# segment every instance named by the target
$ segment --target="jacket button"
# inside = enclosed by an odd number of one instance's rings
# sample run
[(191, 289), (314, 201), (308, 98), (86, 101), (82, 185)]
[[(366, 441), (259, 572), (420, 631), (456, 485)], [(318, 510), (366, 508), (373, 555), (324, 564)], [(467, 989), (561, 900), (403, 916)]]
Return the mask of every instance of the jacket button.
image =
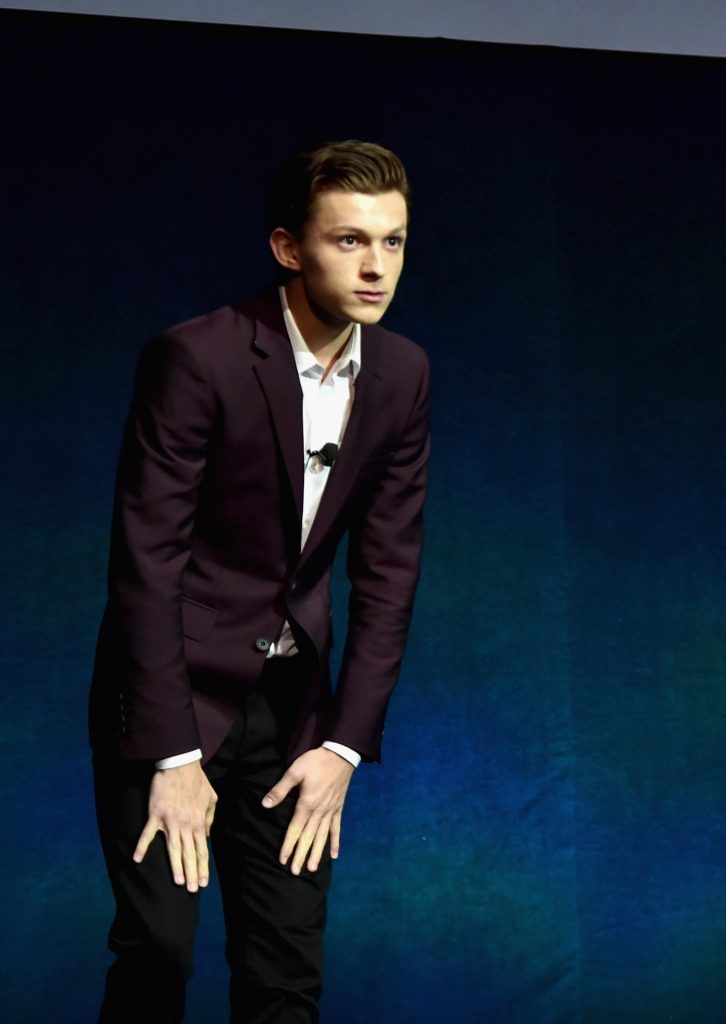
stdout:
[(294, 592), (296, 590), (297, 586), (297, 580), (293, 579), (294, 580), (291, 580), (289, 584), (289, 588), (290, 592)]
[(270, 646), (270, 641), (264, 637), (260, 637), (255, 641), (255, 645), (258, 651), (265, 652), (269, 650)]

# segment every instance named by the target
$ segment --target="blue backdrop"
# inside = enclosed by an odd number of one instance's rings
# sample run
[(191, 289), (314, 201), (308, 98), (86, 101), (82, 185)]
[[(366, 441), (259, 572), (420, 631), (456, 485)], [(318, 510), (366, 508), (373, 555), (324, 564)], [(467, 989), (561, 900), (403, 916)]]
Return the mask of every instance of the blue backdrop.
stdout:
[[(387, 725), (383, 764), (356, 772), (332, 894), (324, 1020), (349, 1024), (480, 1024), (721, 1024), (726, 1018), (726, 891), (724, 797), (726, 562), (724, 213), (726, 70), (720, 61), (5, 13), (0, 19), (5, 128), (2, 291), (4, 651), (1, 739), (5, 808), (3, 1018), (14, 1023), (92, 1021), (101, 989), (111, 900), (95, 835), (85, 734), (85, 699), (104, 586), (113, 474), (137, 351), (159, 329), (253, 291), (270, 277), (262, 217), (266, 179), (281, 158), (311, 138), (372, 137), (401, 153), (415, 186), (408, 266), (387, 324), (423, 343), (433, 361), (434, 443), (424, 573), (405, 667)], [(206, 893), (189, 1014), (192, 1024), (224, 1019), (226, 1000), (219, 899)], [(334, 588), (341, 630), (346, 588), (340, 571)]]

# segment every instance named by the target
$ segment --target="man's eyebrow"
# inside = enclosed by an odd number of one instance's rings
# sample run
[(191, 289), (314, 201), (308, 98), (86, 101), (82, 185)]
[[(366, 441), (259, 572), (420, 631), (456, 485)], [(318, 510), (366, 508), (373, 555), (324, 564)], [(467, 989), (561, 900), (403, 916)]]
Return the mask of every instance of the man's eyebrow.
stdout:
[[(343, 231), (367, 236), (368, 232), (361, 228), (350, 225), (335, 225), (329, 230), (336, 232)], [(406, 225), (400, 225), (386, 232), (386, 237), (397, 234), (402, 234), (406, 232)]]

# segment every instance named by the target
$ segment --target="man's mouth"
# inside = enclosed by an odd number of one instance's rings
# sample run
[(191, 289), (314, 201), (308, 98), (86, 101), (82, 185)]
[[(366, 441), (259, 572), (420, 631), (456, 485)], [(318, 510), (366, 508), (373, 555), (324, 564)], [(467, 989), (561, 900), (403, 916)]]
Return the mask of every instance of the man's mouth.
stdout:
[(358, 290), (355, 294), (363, 301), (371, 303), (380, 303), (385, 299), (386, 295), (385, 291), (365, 290)]

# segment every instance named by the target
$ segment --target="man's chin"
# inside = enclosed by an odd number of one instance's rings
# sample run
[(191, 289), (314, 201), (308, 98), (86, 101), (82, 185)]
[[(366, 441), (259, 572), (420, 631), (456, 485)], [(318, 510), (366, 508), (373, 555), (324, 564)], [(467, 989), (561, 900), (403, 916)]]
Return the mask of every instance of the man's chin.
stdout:
[(362, 303), (357, 305), (355, 312), (351, 311), (353, 319), (362, 324), (374, 324), (380, 321), (391, 303), (374, 304)]

